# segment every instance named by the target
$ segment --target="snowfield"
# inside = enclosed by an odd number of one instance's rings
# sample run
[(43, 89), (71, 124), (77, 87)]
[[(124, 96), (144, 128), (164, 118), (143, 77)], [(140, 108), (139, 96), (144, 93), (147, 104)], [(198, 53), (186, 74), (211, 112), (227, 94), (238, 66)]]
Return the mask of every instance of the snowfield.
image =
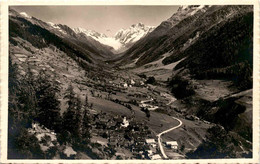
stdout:
[(102, 44), (107, 45), (114, 48), (114, 50), (119, 51), (117, 50), (124, 49), (128, 45), (136, 42), (149, 33), (152, 32), (155, 27), (153, 26), (145, 26), (144, 24), (140, 23), (132, 25), (129, 28), (125, 29), (121, 29), (116, 33), (114, 37), (109, 37), (102, 33), (99, 33), (93, 30), (90, 30), (79, 27), (73, 29), (76, 34), (84, 33), (85, 35), (91, 37)]

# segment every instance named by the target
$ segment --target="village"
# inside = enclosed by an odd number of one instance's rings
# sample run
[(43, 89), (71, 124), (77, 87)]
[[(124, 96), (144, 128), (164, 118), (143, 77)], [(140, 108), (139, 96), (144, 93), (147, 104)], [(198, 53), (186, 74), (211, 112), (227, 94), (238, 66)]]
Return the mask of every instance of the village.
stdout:
[[(146, 124), (138, 121), (134, 117), (120, 116), (116, 115), (111, 119), (108, 113), (98, 113), (94, 110), (91, 110), (93, 117), (91, 133), (92, 137), (91, 142), (99, 144), (101, 150), (105, 151), (109, 148), (111, 153), (115, 155), (110, 159), (116, 158), (114, 159), (148, 159), (157, 160), (162, 159), (161, 151), (159, 149), (157, 137), (151, 132)], [(162, 144), (169, 150), (174, 152), (178, 152), (178, 145), (177, 141), (167, 141)], [(101, 156), (102, 153), (99, 152)]]
[[(138, 122), (133, 118), (129, 118), (116, 115), (112, 120), (108, 114), (96, 112), (95, 110), (91, 109), (89, 115), (92, 122), (90, 131), (91, 135), (90, 143), (93, 147), (93, 151), (99, 159), (144, 159), (159, 160), (163, 158), (160, 151), (157, 138), (151, 132), (145, 124)], [(31, 129), (29, 129), (29, 133), (35, 134), (40, 144), (42, 150), (45, 151), (54, 146), (57, 146), (57, 140), (56, 133), (37, 123), (33, 123)], [(70, 145), (66, 145), (63, 149), (63, 152), (67, 159), (75, 158), (77, 154)], [(167, 151), (178, 152), (178, 143), (175, 141), (162, 142), (165, 147), (166, 147)]]

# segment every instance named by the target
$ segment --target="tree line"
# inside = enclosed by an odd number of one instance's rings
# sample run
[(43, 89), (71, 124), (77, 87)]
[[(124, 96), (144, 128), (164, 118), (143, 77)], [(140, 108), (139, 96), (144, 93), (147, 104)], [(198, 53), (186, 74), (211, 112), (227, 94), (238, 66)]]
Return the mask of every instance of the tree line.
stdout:
[(9, 60), (9, 79), (8, 122), (8, 158), (13, 159), (28, 159), (53, 158), (58, 153), (60, 153), (60, 158), (64, 156), (58, 149), (57, 145), (46, 151), (41, 150), (38, 139), (32, 134), (28, 132), (28, 128), (32, 128), (32, 123), (38, 123), (55, 132), (57, 137), (58, 145), (62, 145), (71, 144), (74, 150), (89, 150), (88, 146), (90, 135), (89, 131), (91, 127), (90, 122), (88, 97), (86, 95), (84, 103), (80, 99), (75, 93), (71, 84), (67, 89), (64, 97), (68, 105), (66, 110), (61, 116), (60, 102), (57, 95), (60, 91), (59, 85), (42, 70), (36, 77), (29, 69), (25, 76), (19, 75), (17, 65), (12, 63), (11, 57)]

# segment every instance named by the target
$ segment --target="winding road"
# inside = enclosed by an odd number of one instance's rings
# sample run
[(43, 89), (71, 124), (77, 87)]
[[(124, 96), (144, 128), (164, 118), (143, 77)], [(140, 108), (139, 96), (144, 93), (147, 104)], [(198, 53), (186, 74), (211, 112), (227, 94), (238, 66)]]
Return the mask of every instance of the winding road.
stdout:
[(177, 120), (178, 122), (179, 120), (179, 125), (176, 126), (162, 132), (157, 135), (158, 137), (158, 144), (160, 148), (160, 150), (164, 158), (167, 159), (168, 158), (164, 151), (161, 141), (161, 135), (162, 135), (171, 131), (178, 128), (182, 125), (182, 121), (175, 117), (171, 117)]

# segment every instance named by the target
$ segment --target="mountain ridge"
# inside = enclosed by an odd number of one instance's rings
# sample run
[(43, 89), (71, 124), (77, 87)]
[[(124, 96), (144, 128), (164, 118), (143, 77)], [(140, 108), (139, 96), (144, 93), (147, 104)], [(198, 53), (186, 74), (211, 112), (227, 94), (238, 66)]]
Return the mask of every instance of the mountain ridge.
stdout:
[(146, 26), (142, 23), (132, 24), (129, 28), (124, 29), (120, 29), (113, 37), (109, 37), (102, 33), (97, 32), (93, 30), (90, 30), (79, 27), (73, 28), (74, 32), (78, 34), (83, 34), (87, 36), (89, 36), (103, 44), (108, 46), (113, 47), (115, 53), (120, 53), (126, 50), (130, 47), (136, 42), (143, 37), (151, 32), (156, 27), (152, 26)]
[[(71, 28), (66, 25), (58, 24), (56, 24), (52, 22), (47, 22), (48, 25), (55, 30), (56, 30), (63, 34), (63, 35), (67, 35), (68, 34), (73, 36), (74, 38), (77, 35), (81, 36), (82, 34), (86, 36), (86, 37), (90, 37), (95, 40), (104, 45), (114, 52), (115, 53), (121, 53), (129, 48), (136, 42), (147, 35), (148, 34), (152, 32), (155, 28), (154, 26), (146, 26), (142, 23), (139, 23), (133, 24), (128, 28), (124, 29), (124, 28), (120, 29), (113, 37), (109, 37), (102, 33), (100, 33), (94, 30), (87, 29), (80, 27)], [(23, 17), (27, 19), (37, 19), (35, 18), (30, 16), (25, 12), (20, 12), (19, 14)], [(69, 29), (69, 33), (67, 33), (68, 31)], [(65, 27), (66, 29), (63, 28)]]

